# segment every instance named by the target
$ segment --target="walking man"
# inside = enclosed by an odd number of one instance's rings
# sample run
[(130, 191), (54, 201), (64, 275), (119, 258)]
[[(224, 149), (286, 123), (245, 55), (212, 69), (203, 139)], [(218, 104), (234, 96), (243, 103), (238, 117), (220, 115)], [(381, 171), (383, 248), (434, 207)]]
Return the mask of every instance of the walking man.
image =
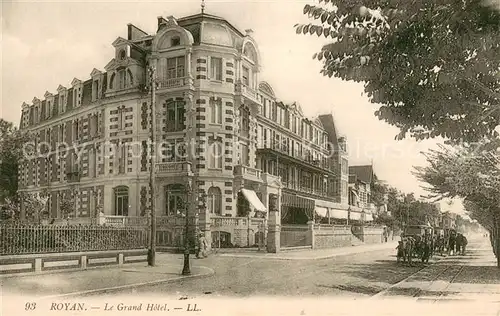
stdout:
[(208, 256), (207, 253), (207, 247), (208, 249), (207, 241), (203, 233), (200, 232), (198, 236), (198, 245), (197, 249), (196, 258), (200, 259), (201, 258), (205, 258)]

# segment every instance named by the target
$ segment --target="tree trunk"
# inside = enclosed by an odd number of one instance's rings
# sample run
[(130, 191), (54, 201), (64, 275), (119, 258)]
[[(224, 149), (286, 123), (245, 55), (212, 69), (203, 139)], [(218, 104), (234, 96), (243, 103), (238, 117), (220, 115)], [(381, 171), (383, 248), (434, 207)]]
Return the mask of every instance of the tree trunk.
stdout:
[(497, 261), (497, 268), (499, 268), (500, 270), (500, 225), (497, 221), (496, 225), (496, 229), (495, 244), (495, 254)]

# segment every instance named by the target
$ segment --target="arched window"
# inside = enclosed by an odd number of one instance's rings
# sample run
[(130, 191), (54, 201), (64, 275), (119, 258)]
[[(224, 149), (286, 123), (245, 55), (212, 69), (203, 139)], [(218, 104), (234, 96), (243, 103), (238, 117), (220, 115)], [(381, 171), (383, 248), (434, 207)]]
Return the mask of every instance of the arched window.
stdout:
[(127, 76), (128, 84), (129, 87), (133, 86), (133, 77), (132, 73), (128, 68), (127, 72)]
[(208, 191), (207, 200), (207, 207), (211, 214), (221, 215), (222, 213), (222, 196), (220, 188), (216, 187), (210, 187)]
[(180, 215), (185, 214), (186, 210), (186, 204), (187, 196), (185, 187), (181, 184), (171, 184), (166, 186), (165, 194), (166, 200), (165, 212), (167, 216), (172, 215)]
[(109, 81), (109, 85), (110, 89), (114, 89), (114, 86), (115, 74), (113, 73), (110, 78)]
[(119, 186), (115, 188), (114, 189), (114, 214), (118, 216), (128, 216), (129, 200), (129, 190), (127, 186)]
[(222, 163), (223, 155), (222, 142), (218, 140), (213, 140), (213, 139), (209, 141), (208, 158), (209, 164), (209, 168), (212, 169), (222, 169)]
[(210, 99), (210, 105), (209, 103), (210, 111), (210, 116), (211, 118), (210, 123), (215, 124), (222, 124), (222, 100), (220, 99)]

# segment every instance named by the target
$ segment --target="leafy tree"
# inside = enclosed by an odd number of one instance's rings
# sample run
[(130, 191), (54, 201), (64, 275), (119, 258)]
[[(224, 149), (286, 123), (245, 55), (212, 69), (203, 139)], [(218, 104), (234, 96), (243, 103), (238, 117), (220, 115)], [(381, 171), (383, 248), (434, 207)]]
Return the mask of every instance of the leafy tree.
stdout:
[(305, 5), (303, 13), (313, 20), (310, 24), (295, 25), (296, 33), (323, 36), (332, 40), (313, 57), (323, 62), (322, 75), (365, 83), (365, 90), (371, 101), (382, 105), (375, 113), (378, 118), (401, 129), (397, 139), (402, 139), (408, 134), (418, 140), (440, 136), (456, 142), (474, 142), (486, 138), (498, 137), (495, 128), (500, 125), (500, 82), (499, 78), (500, 60), (500, 12), (483, 0), (424, 0), (418, 1), (396, 0), (319, 0), (319, 5)]
[(29, 139), (30, 136), (18, 130), (12, 123), (0, 118), (0, 204), (5, 203), (5, 199), (9, 199), (10, 203), (18, 203), (17, 191), (18, 189), (18, 164), (23, 155), (23, 146)]
[(494, 252), (497, 258), (497, 264), (500, 269), (500, 160), (499, 156), (488, 151), (477, 153), (474, 147), (469, 146), (452, 149), (441, 146), (440, 150), (431, 150), (426, 154), (429, 165), (425, 167), (417, 167), (415, 173), (420, 180), (431, 185), (427, 190), (431, 193), (431, 197), (439, 199), (445, 197), (460, 197), (464, 199), (464, 205), (471, 218), (476, 220), (489, 231)]

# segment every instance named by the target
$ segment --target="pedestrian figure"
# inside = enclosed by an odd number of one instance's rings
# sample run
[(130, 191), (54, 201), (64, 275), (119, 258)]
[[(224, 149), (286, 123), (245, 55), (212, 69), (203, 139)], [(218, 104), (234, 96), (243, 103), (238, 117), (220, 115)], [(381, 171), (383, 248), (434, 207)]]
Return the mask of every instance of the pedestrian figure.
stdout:
[(453, 255), (453, 253), (455, 249), (456, 238), (454, 233), (452, 232), (449, 237), (448, 247), (448, 251), (449, 255)]
[(199, 233), (198, 240), (198, 244), (196, 256), (198, 258), (205, 258), (208, 256), (207, 253), (207, 242), (205, 237), (203, 233)]

